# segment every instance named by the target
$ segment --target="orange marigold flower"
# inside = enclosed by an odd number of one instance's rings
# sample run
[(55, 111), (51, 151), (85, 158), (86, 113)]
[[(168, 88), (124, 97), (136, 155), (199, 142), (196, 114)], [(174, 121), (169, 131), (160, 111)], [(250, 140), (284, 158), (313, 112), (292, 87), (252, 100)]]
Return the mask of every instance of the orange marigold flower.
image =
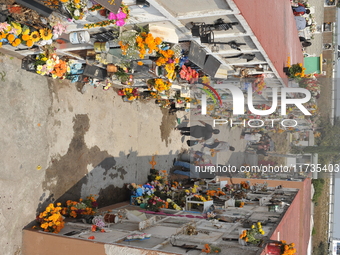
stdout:
[(15, 40), (15, 36), (12, 34), (10, 34), (7, 36), (7, 40), (11, 43)]
[(26, 43), (26, 44), (28, 47), (32, 47), (34, 43), (33, 44), (33, 40), (29, 39), (31, 40), (27, 40)]
[(141, 66), (144, 64), (142, 61), (138, 61), (137, 64)]
[(23, 34), (25, 35), (21, 35), (23, 36), (21, 37), (23, 41), (27, 41), (31, 39), (30, 35), (26, 34)]

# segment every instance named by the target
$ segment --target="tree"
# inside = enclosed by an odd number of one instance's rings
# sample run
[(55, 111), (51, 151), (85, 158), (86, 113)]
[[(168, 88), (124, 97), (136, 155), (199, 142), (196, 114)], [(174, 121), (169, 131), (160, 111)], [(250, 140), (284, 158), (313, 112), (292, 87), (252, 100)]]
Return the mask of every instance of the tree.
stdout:
[(336, 160), (340, 159), (340, 120), (338, 117), (334, 122), (333, 126), (328, 119), (322, 119), (320, 125), (319, 124), (321, 135), (316, 141), (316, 146), (307, 146), (302, 148), (300, 147), (292, 147), (292, 151), (296, 153), (312, 153), (310, 154), (318, 153), (321, 158), (319, 157), (320, 160), (324, 162)]

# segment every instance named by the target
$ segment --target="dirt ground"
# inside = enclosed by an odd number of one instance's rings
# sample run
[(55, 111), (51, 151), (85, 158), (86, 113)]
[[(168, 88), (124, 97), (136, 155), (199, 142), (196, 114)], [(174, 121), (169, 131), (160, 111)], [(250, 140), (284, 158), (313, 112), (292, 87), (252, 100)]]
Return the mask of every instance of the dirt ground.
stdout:
[(329, 209), (329, 179), (325, 179), (324, 188), (319, 198), (318, 199), (317, 204), (314, 208), (314, 225), (315, 233), (312, 238), (313, 251), (314, 249), (314, 252), (319, 245), (321, 241), (322, 242), (327, 246), (328, 240), (328, 234), (327, 236), (328, 230), (329, 212), (328, 207)]
[[(325, 177), (325, 182), (323, 191), (317, 201), (317, 206), (314, 207), (314, 225), (315, 233), (312, 238), (312, 245), (314, 251), (319, 246), (320, 242), (327, 244), (328, 242), (328, 233), (329, 211), (329, 179)], [(327, 77), (321, 80), (322, 85), (320, 98), (318, 100), (319, 112), (321, 117), (329, 118), (333, 116), (331, 116), (332, 101), (329, 99), (332, 98), (332, 77)], [(332, 64), (328, 64), (326, 70), (328, 74), (332, 74), (331, 73), (333, 67)]]

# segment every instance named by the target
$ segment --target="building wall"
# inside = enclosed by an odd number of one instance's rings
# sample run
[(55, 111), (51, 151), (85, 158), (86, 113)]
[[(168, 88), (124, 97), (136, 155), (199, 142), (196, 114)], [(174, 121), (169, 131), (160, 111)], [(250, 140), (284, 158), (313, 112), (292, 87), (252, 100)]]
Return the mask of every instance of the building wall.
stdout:
[(324, 10), (324, 20), (325, 24), (327, 22), (336, 22), (336, 15), (337, 7), (325, 7)]
[(122, 254), (135, 255), (150, 255), (154, 254), (161, 255), (170, 255), (175, 253), (162, 252), (158, 251), (157, 253), (151, 250), (145, 250), (137, 248), (94, 242), (96, 241), (82, 240), (75, 238), (63, 237), (41, 232), (34, 230), (23, 230), (23, 244), (22, 255), (54, 255), (67, 254), (82, 255), (118, 255)]
[(331, 43), (333, 42), (333, 38), (334, 34), (331, 32), (324, 32), (323, 35), (323, 43)]

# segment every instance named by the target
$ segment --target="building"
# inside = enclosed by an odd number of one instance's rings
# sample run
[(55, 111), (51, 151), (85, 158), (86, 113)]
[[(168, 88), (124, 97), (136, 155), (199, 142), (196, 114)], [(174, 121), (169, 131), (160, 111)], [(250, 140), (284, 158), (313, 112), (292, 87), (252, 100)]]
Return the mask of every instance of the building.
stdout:
[[(135, 206), (119, 204), (101, 209), (103, 215), (111, 208), (111, 213), (119, 213), (119, 210), (126, 209), (135, 215), (133, 219), (124, 219), (118, 223), (108, 225), (105, 233), (97, 232), (91, 232), (91, 224), (85, 224), (78, 220), (69, 220), (59, 234), (52, 234), (28, 228), (24, 229), (23, 252), (28, 255), (53, 254), (65, 253), (86, 254), (120, 254), (124, 253), (133, 254), (149, 254), (153, 252), (157, 254), (186, 254), (186, 250), (195, 249), (189, 252), (195, 254), (200, 254), (204, 244), (208, 243), (213, 247), (219, 247), (221, 250), (220, 254), (267, 254), (270, 244), (280, 240), (296, 244), (297, 254), (308, 254), (307, 247), (310, 236), (310, 217), (306, 217), (306, 210), (302, 211), (302, 208), (310, 203), (310, 183), (307, 179), (303, 182), (291, 185), (303, 189), (285, 187), (277, 189), (269, 186), (276, 185), (275, 181), (263, 183), (251, 181), (253, 191), (247, 192), (244, 207), (233, 207), (237, 204), (232, 198), (222, 203), (217, 202), (215, 212), (221, 220), (215, 222), (207, 221), (202, 214), (191, 211), (177, 211), (165, 209), (159, 214), (150, 213)], [(247, 245), (238, 237), (244, 230), (251, 229), (251, 225), (261, 222), (264, 233), (262, 245)], [(151, 239), (140, 241), (127, 241), (128, 236), (141, 233), (151, 234)], [(187, 231), (192, 225), (197, 233), (190, 235)], [(51, 250), (51, 245), (59, 248)], [(94, 239), (88, 240), (91, 235)]]

